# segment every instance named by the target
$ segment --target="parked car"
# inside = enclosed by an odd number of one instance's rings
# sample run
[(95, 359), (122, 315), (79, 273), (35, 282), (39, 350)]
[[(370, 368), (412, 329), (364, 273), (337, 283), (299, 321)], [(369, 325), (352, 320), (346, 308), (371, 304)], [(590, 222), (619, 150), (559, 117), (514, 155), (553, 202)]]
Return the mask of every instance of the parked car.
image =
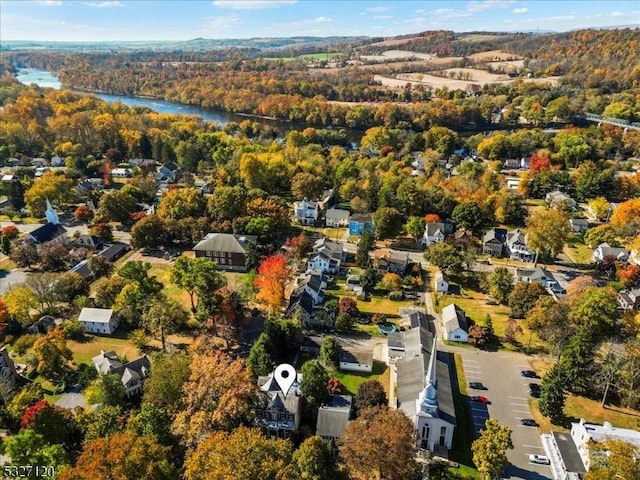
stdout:
[(523, 377), (532, 378), (539, 378), (535, 371), (529, 370), (523, 370), (522, 369), (521, 374)]
[(479, 390), (487, 390), (487, 388), (480, 382), (469, 382), (468, 386), (470, 387), (468, 388)]
[(538, 427), (538, 425), (536, 421), (532, 419), (528, 418), (522, 418), (520, 421), (522, 425), (526, 426), (537, 427)]
[(535, 398), (539, 398), (541, 394), (541, 386), (535, 383), (530, 383), (529, 386), (529, 392), (531, 396)]
[(546, 465), (550, 464), (550, 459), (547, 457), (542, 455), (534, 454), (529, 454), (528, 457), (530, 461), (530, 462), (538, 464)]
[(471, 396), (470, 399), (471, 401), (486, 404), (491, 404), (490, 400), (486, 397), (482, 396)]

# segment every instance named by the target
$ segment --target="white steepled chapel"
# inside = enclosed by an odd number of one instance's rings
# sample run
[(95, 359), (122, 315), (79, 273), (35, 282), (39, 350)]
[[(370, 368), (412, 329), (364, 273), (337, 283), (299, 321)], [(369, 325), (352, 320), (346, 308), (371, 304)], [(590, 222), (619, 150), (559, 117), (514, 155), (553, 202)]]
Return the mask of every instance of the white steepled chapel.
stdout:
[(55, 209), (53, 207), (48, 198), (46, 200), (46, 205), (47, 207), (45, 212), (46, 218), (48, 223), (55, 225), (61, 224), (60, 223), (59, 218), (57, 213)]

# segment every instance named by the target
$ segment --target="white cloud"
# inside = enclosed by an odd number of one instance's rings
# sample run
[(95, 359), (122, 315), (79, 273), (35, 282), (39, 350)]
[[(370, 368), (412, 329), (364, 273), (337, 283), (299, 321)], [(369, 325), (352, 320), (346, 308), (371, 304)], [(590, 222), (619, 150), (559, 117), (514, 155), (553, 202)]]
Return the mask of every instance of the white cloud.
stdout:
[(213, 2), (214, 6), (226, 8), (245, 10), (270, 8), (279, 7), (287, 5), (291, 5), (297, 3), (297, 0), (214, 0)]
[(613, 11), (612, 13), (611, 11), (611, 16), (614, 17), (621, 17), (625, 15), (623, 12), (617, 11)]
[(240, 17), (235, 14), (230, 14), (232, 15), (227, 15), (205, 18), (202, 30), (211, 30), (209, 29), (220, 30), (229, 29), (240, 22)]
[(105, 0), (107, 1), (93, 2), (85, 2), (84, 5), (95, 8), (105, 8), (120, 7), (124, 7), (124, 5), (121, 1), (117, 0)]
[(493, 9), (501, 8), (505, 8), (511, 6), (517, 2), (514, 0), (485, 0), (481, 1), (472, 1), (467, 4), (466, 10), (470, 12), (478, 12)]
[(374, 13), (378, 13), (390, 11), (395, 9), (397, 7), (389, 6), (372, 6), (374, 7), (369, 7), (364, 10), (365, 12)]
[(522, 8), (516, 8), (512, 10), (512, 13), (517, 14), (524, 14), (528, 12), (528, 8), (524, 7), (520, 7)]
[(375, 15), (370, 18), (377, 20), (388, 20), (394, 18), (392, 15)]
[(62, 6), (64, 1), (60, 0), (36, 0), (35, 3), (36, 3), (43, 6)]

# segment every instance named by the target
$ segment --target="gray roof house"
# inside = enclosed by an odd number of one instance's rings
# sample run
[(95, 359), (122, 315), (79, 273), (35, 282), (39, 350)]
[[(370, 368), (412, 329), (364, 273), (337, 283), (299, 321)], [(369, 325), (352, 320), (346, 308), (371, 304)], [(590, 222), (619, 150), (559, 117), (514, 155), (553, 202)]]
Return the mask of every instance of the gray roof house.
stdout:
[(623, 290), (618, 293), (618, 300), (621, 307), (625, 310), (636, 310), (640, 308), (640, 288), (634, 288), (636, 289)]
[(547, 193), (545, 200), (550, 208), (557, 208), (565, 204), (569, 209), (574, 210), (576, 207), (576, 201), (568, 195), (563, 192), (557, 190)]
[(301, 417), (301, 391), (302, 375), (297, 372), (295, 381), (286, 394), (281, 390), (272, 373), (267, 376), (258, 376), (259, 395), (255, 410), (255, 423), (265, 434), (280, 437), (289, 437), (298, 430)]
[(325, 216), (325, 223), (326, 227), (348, 227), (350, 215), (350, 213), (348, 210), (336, 209), (327, 209)]
[(540, 267), (536, 267), (532, 269), (516, 269), (515, 278), (516, 282), (525, 282), (529, 283), (534, 282), (538, 283), (546, 289), (558, 293), (562, 293), (563, 288), (553, 275), (552, 273), (545, 269)]
[(137, 359), (126, 363), (121, 362), (115, 351), (102, 352), (92, 359), (94, 366), (99, 374), (114, 374), (119, 375), (128, 397), (141, 394), (142, 392), (144, 380), (150, 375), (151, 364), (147, 356), (143, 355)]
[(580, 233), (586, 232), (589, 227), (589, 221), (586, 219), (580, 219), (570, 218), (569, 223), (570, 227), (573, 232)]
[(443, 336), (445, 340), (466, 343), (468, 342), (468, 325), (465, 312), (461, 308), (454, 304), (447, 305), (449, 306), (444, 307), (441, 313), (442, 322), (444, 327)]
[(348, 395), (334, 395), (331, 404), (321, 406), (318, 410), (316, 429), (316, 435), (320, 436), (325, 442), (341, 438), (351, 418), (352, 412), (352, 396)]
[(486, 232), (483, 238), (483, 254), (494, 256), (501, 256), (504, 252), (507, 236), (507, 230), (500, 228), (492, 228)]
[(391, 390), (395, 388), (397, 400), (397, 408), (402, 410), (413, 422), (416, 427), (419, 447), (440, 455), (445, 455), (452, 445), (453, 432), (456, 425), (455, 413), (449, 368), (442, 353), (437, 352), (435, 328), (425, 315), (417, 315), (415, 319), (420, 321), (420, 326), (401, 332), (396, 332), (389, 335), (387, 341), (390, 363), (396, 372), (396, 385), (390, 385)]
[(427, 246), (444, 241), (445, 235), (446, 235), (445, 224), (441, 222), (430, 222), (425, 225), (425, 229), (422, 241), (423, 246)]
[(196, 257), (205, 257), (216, 263), (218, 268), (224, 270), (247, 272), (247, 252), (250, 244), (255, 244), (257, 237), (249, 235), (239, 235), (224, 233), (208, 233), (202, 240), (193, 247)]
[(118, 327), (119, 323), (112, 309), (92, 308), (84, 307), (79, 316), (78, 320), (83, 326), (85, 332), (92, 333), (99, 333), (109, 335), (113, 334)]
[(607, 257), (611, 256), (618, 260), (625, 261), (629, 259), (629, 255), (626, 249), (621, 247), (612, 247), (606, 242), (597, 246), (593, 253), (592, 259), (595, 264), (602, 261)]

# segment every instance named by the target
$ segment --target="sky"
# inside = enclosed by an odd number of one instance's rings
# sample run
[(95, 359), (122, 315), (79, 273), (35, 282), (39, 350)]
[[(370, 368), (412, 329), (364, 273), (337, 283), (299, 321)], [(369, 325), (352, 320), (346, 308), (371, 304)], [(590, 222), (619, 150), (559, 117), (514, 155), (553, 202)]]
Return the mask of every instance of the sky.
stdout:
[(458, 31), (565, 31), (577, 28), (640, 25), (640, 0), (601, 1), (597, 0), (478, 0), (438, 1), (398, 0), (394, 1), (276, 0), (0, 0), (0, 40), (77, 41), (108, 41), (187, 40), (195, 38), (232, 38), (353, 35), (384, 37), (440, 29)]

